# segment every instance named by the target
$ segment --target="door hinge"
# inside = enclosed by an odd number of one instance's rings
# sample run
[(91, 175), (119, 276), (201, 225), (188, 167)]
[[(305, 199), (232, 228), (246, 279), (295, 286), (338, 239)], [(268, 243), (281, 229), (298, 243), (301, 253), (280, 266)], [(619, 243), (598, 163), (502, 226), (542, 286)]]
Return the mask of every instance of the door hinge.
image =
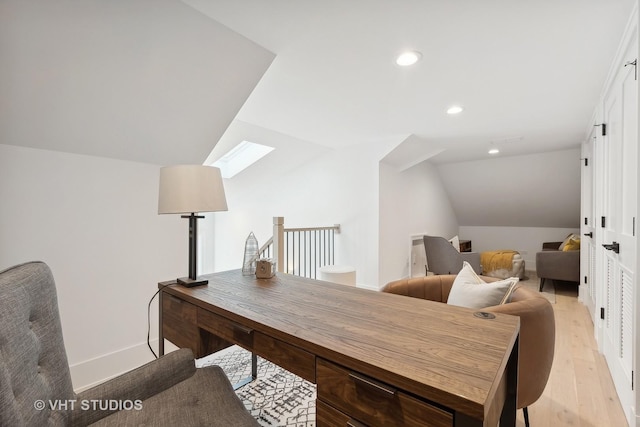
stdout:
[(634, 389), (634, 371), (632, 371), (631, 374), (631, 387), (633, 391)]
[(588, 166), (588, 158), (584, 158), (584, 166)]
[(586, 216), (584, 219), (584, 225), (588, 225), (588, 219)]
[(603, 321), (605, 318), (605, 309), (606, 308), (602, 307), (600, 309), (600, 317)]
[(633, 217), (632, 220), (632, 236), (635, 236), (636, 221), (636, 217)]
[(624, 67), (626, 68), (628, 66), (633, 65), (634, 67), (634, 80), (637, 80), (637, 59), (633, 60), (635, 61), (632, 61), (625, 63)]
[(606, 226), (606, 218), (607, 217), (603, 216), (601, 218), (601, 228), (605, 228)]
[(588, 282), (588, 277), (586, 276), (584, 276), (584, 283), (587, 284)]
[(606, 136), (607, 135), (606, 130), (606, 123), (603, 123), (599, 124), (593, 126), (595, 127), (601, 127), (602, 129), (602, 136)]

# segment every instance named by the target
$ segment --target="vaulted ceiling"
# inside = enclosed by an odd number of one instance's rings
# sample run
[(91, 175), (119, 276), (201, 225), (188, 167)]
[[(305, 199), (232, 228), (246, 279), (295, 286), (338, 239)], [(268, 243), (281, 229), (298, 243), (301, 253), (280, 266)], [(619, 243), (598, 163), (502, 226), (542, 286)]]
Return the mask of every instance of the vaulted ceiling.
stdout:
[[(499, 145), (503, 155), (524, 154), (575, 147), (582, 139), (635, 0), (574, 0), (529, 2), (508, 0), (347, 0), (135, 0), (126, 2), (54, 0), (3, 0), (0, 5), (0, 142), (164, 164), (203, 161), (234, 118), (249, 125), (327, 147), (380, 142), (401, 147), (391, 160), (402, 165), (416, 160), (416, 149), (425, 146), (427, 154), (418, 155), (439, 163), (485, 158), (489, 144)], [(422, 61), (403, 69), (394, 63), (396, 55), (407, 48), (422, 52)], [(464, 105), (465, 112), (449, 117), (444, 111), (452, 104)]]
[[(486, 158), (489, 146), (498, 146), (501, 158), (577, 148), (585, 138), (612, 61), (636, 0), (551, 0), (531, 1), (497, 0), (135, 0), (120, 2), (105, 0), (1, 0), (0, 5), (0, 143), (26, 146), (158, 164), (202, 163), (219, 141), (218, 154), (244, 139), (288, 146), (289, 163), (324, 150), (354, 145), (379, 144), (392, 148), (383, 160), (401, 170), (426, 160), (440, 165), (444, 183), (453, 196), (456, 183), (449, 178), (443, 165)], [(395, 57), (406, 49), (420, 51), (423, 59), (409, 68), (395, 65)], [(454, 117), (445, 113), (452, 104), (463, 105), (464, 111)], [(575, 190), (578, 177), (567, 187)]]
[(274, 58), (273, 53), (176, 0), (90, 1), (60, 0), (1, 0), (0, 5), (0, 143), (158, 164), (202, 163), (227, 128)]
[[(436, 164), (460, 226), (580, 227), (580, 144), (585, 140), (614, 57), (634, 6), (634, 0), (565, 0), (561, 1), (465, 0), (355, 0), (345, 1), (183, 0), (196, 9), (274, 52), (277, 57), (245, 104), (223, 139), (218, 156), (224, 153), (222, 145), (232, 145), (248, 124), (329, 148), (379, 143), (392, 148), (382, 161), (402, 171), (426, 160)], [(398, 54), (406, 49), (421, 51), (422, 59), (412, 67), (401, 68), (393, 62)], [(463, 105), (465, 111), (453, 117), (445, 112), (453, 104)], [(499, 148), (500, 154), (493, 157), (488, 154), (489, 148)], [(251, 141), (260, 142), (260, 133), (253, 132)]]
[[(576, 147), (583, 140), (596, 103), (632, 9), (635, 0), (565, 0), (561, 1), (465, 0), (325, 0), (271, 0), (183, 0), (195, 8), (278, 55), (239, 113), (238, 120), (329, 147), (384, 141), (410, 145), (394, 154), (394, 162), (407, 165), (416, 159), (415, 148), (424, 145), (433, 163), (441, 163), (486, 158), (489, 146), (497, 145), (503, 157)], [(406, 48), (422, 52), (422, 60), (412, 67), (402, 68), (394, 63), (396, 56)], [(447, 116), (446, 109), (453, 104), (460, 104), (466, 109), (458, 116)]]

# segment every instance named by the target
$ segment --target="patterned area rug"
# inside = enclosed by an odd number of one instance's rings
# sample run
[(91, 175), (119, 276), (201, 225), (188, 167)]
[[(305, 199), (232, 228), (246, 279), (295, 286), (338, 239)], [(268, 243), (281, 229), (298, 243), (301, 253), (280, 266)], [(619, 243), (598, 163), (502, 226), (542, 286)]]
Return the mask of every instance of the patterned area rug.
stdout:
[[(316, 389), (315, 385), (258, 356), (258, 378), (235, 391), (243, 402), (245, 406), (262, 426), (276, 426), (315, 427), (315, 411)], [(233, 385), (251, 375), (251, 353), (237, 346), (233, 346), (222, 351), (197, 360), (197, 367), (213, 365), (221, 366)]]

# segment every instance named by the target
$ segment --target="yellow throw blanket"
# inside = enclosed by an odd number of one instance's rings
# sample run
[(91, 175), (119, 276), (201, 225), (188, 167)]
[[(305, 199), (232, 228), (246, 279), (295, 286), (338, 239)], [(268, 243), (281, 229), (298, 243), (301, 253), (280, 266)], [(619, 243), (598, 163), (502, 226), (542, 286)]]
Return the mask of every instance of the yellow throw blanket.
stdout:
[(501, 250), (495, 251), (481, 252), (481, 260), (482, 270), (485, 272), (489, 272), (501, 269), (511, 270), (512, 268), (513, 256), (519, 253), (513, 250)]

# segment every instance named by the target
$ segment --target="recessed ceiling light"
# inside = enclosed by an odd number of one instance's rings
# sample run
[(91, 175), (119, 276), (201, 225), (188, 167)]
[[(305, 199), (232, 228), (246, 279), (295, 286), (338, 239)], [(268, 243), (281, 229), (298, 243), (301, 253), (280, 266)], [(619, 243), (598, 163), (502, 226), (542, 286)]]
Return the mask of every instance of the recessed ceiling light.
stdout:
[(420, 52), (414, 51), (406, 51), (399, 55), (396, 60), (397, 65), (402, 66), (409, 66), (414, 64), (420, 60), (422, 56)]
[(491, 148), (488, 152), (488, 154), (494, 155), (499, 153), (501, 151), (497, 148)]
[(456, 105), (455, 105), (448, 108), (447, 113), (448, 114), (453, 115), (461, 113), (464, 110), (462, 106)]

